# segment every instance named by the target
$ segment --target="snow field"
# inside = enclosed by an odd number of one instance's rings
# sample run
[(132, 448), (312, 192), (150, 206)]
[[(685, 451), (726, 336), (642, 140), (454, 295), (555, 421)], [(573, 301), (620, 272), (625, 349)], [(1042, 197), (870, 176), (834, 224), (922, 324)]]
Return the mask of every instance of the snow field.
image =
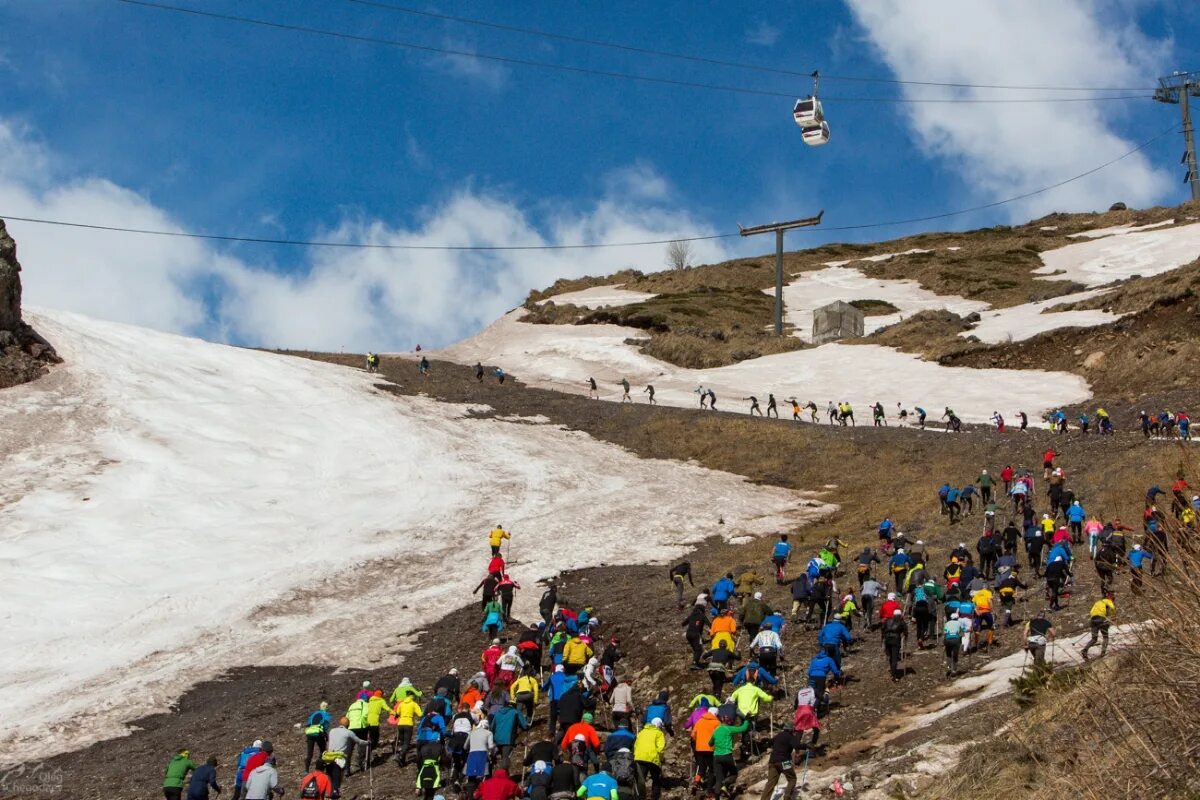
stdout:
[[(708, 535), (762, 535), (804, 523), (831, 510), (801, 493), (751, 485), (740, 477), (691, 465), (638, 458), (620, 448), (528, 418), (513, 422), (465, 418), (466, 408), (379, 392), (365, 373), (301, 359), (233, 348), (57, 312), (36, 312), (30, 320), (55, 343), (67, 362), (43, 380), (7, 391), (0, 412), (0, 530), (5, 646), (0, 652), (0, 717), (21, 722), (0, 733), (0, 764), (121, 734), (130, 719), (169, 707), (187, 687), (233, 666), (308, 663), (353, 666), (392, 664), (417, 630), (468, 599), (486, 564), (486, 532), (498, 522), (515, 533), (506, 553), (519, 583), (518, 613), (535, 613), (539, 579), (576, 567), (667, 559)], [(463, 651), (463, 668), (477, 655), (473, 645)]]
[(571, 304), (581, 307), (592, 309), (630, 305), (646, 301), (658, 296), (654, 294), (622, 289), (623, 284), (616, 284), (609, 286), (600, 286), (552, 296), (538, 302), (539, 305), (552, 301), (558, 304)]
[(970, 330), (960, 333), (961, 338), (974, 335), (986, 343), (1001, 343), (1007, 341), (1021, 341), (1047, 331), (1068, 327), (1092, 327), (1116, 321), (1123, 315), (1100, 310), (1078, 310), (1047, 313), (1047, 309), (1063, 304), (1078, 302), (1104, 294), (1108, 290), (1090, 290), (1041, 301), (980, 312), (981, 320)]
[[(847, 302), (870, 299), (887, 301), (899, 309), (899, 313), (866, 317), (864, 333), (868, 335), (884, 327), (894, 324), (911, 315), (926, 310), (948, 310), (963, 316), (988, 309), (988, 304), (951, 295), (940, 295), (923, 288), (917, 281), (869, 278), (857, 269), (840, 266), (830, 266), (823, 270), (799, 273), (796, 280), (784, 286), (785, 319), (795, 327), (797, 336), (806, 341), (811, 341), (813, 314), (816, 309), (836, 301)], [(767, 289), (766, 294), (773, 294), (774, 289)]]
[(814, 348), (766, 356), (715, 369), (688, 370), (648, 357), (624, 340), (645, 338), (643, 330), (611, 325), (536, 325), (520, 322), (525, 312), (517, 309), (479, 334), (437, 353), (438, 357), (466, 364), (498, 364), (518, 379), (535, 386), (586, 395), (588, 376), (596, 378), (603, 399), (621, 400), (621, 378), (629, 379), (636, 402), (644, 402), (643, 386), (653, 384), (659, 404), (698, 407), (697, 386), (714, 389), (721, 410), (745, 413), (750, 404), (741, 398), (757, 395), (765, 413), (767, 393), (774, 392), (784, 418), (791, 414), (784, 402), (793, 395), (803, 403), (811, 398), (823, 413), (827, 402), (847, 400), (858, 410), (858, 422), (870, 425), (869, 405), (879, 400), (892, 416), (897, 401), (910, 409), (919, 403), (936, 417), (939, 409), (950, 405), (965, 421), (987, 421), (995, 409), (1010, 401), (1041, 410), (1084, 400), (1091, 394), (1083, 378), (1065, 373), (945, 367), (884, 346), (829, 344)]
[(1047, 280), (1071, 280), (1092, 287), (1135, 276), (1148, 277), (1165, 273), (1187, 264), (1200, 257), (1200, 224), (1189, 224), (1162, 230), (1146, 230), (1147, 226), (1122, 233), (1113, 231), (1110, 235), (1044, 252), (1040, 255), (1045, 265), (1034, 271)]

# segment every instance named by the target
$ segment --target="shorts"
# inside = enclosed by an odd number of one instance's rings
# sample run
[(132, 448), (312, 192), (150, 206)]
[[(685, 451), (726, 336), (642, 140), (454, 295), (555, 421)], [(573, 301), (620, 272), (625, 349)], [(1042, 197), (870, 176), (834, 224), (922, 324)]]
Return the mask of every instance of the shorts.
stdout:
[(994, 615), (990, 612), (979, 613), (976, 618), (978, 630), (994, 630)]

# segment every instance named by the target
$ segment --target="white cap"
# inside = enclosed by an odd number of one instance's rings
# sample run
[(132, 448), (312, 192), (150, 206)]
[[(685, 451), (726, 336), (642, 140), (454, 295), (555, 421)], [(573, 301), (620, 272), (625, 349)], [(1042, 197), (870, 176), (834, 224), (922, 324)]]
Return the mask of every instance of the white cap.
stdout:
[(904, 615), (901, 609), (895, 609), (893, 612), (892, 616), (895, 617)]
[(256, 748), (261, 748), (263, 743), (262, 739), (257, 739), (253, 741), (252, 746)]
[(951, 620), (955, 620), (959, 619), (959, 614), (956, 612), (951, 614)]
[(586, 737), (582, 734), (576, 734), (573, 741), (586, 742)]
[(762, 598), (762, 593), (760, 592), (755, 592), (753, 596), (755, 600), (761, 600)]
[(890, 600), (895, 600), (897, 595), (893, 592), (889, 592), (887, 595), (887, 599)]
[(364, 680), (362, 683), (362, 688), (367, 688), (371, 686), (371, 682), (368, 680)]
[(1140, 544), (1136, 544), (1133, 546), (1133, 550), (1139, 550), (1141, 549), (1141, 545)]
[(918, 545), (922, 545), (924, 544), (923, 540), (917, 540), (916, 544)]
[(663, 719), (656, 717), (650, 721), (650, 725), (657, 727), (662, 727), (663, 723)]
[(494, 638), (491, 643), (493, 645), (498, 645), (501, 643), (500, 642), (499, 638)]

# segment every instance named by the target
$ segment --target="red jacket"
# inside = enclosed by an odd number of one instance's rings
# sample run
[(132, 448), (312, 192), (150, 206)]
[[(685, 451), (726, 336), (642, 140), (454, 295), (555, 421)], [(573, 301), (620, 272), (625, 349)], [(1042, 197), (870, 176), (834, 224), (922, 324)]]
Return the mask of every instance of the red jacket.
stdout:
[(321, 799), (325, 798), (331, 794), (333, 790), (331, 779), (324, 772), (318, 771), (313, 771), (303, 777), (300, 782), (300, 786), (301, 792), (312, 779), (316, 780), (318, 792), (317, 797)]
[(522, 793), (521, 787), (512, 781), (505, 769), (500, 768), (489, 778), (483, 781), (474, 793), (475, 800), (515, 800), (521, 797)]
[(882, 605), (880, 609), (880, 619), (885, 620), (890, 619), (893, 615), (893, 611), (898, 610), (902, 610), (902, 606), (898, 601), (892, 600), (887, 600)]
[(265, 763), (272, 754), (262, 750), (250, 756), (247, 760), (241, 772), (237, 777), (236, 782), (243, 783), (253, 770)]
[(1057, 452), (1052, 449), (1046, 451), (1043, 455), (1043, 459), (1044, 463), (1052, 463), (1055, 456), (1058, 455)]
[(1011, 467), (1007, 466), (1001, 470), (1000, 474), (1001, 480), (1006, 481), (1011, 481), (1014, 475), (1014, 471)]
[(494, 556), (489, 563), (488, 570), (488, 574), (503, 574), (505, 570), (505, 562), (501, 556)]

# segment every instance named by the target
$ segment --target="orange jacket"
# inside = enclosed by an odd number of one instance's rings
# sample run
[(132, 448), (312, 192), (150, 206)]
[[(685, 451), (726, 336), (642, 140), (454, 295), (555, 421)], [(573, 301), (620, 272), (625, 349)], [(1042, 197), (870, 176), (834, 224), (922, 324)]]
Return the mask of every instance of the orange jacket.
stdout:
[(712, 734), (721, 723), (715, 715), (706, 714), (693, 724), (691, 735), (695, 752), (712, 752), (711, 738)]
[(736, 621), (732, 615), (726, 615), (722, 614), (713, 620), (710, 626), (710, 636), (715, 636), (719, 633), (729, 633), (731, 636), (736, 633), (737, 626)]
[(585, 722), (579, 722), (570, 726), (566, 731), (560, 743), (563, 750), (566, 750), (577, 735), (583, 735), (587, 744), (595, 751), (599, 751), (601, 742), (595, 729), (591, 724)]

